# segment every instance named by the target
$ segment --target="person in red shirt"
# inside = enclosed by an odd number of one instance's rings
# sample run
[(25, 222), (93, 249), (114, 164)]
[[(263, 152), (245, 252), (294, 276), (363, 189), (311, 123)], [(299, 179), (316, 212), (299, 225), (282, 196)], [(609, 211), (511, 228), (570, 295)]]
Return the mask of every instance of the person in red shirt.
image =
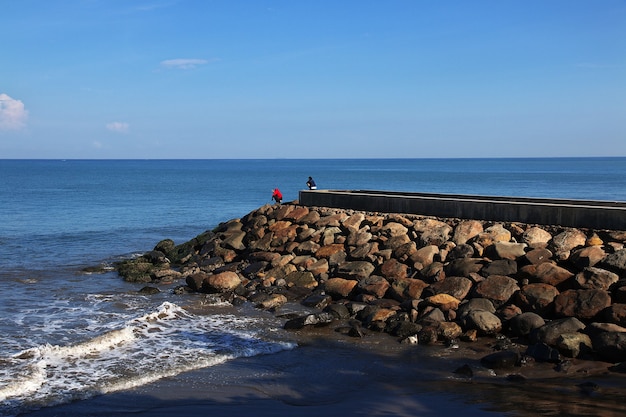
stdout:
[(272, 199), (275, 200), (280, 205), (283, 198), (282, 194), (278, 188), (276, 188), (273, 190)]

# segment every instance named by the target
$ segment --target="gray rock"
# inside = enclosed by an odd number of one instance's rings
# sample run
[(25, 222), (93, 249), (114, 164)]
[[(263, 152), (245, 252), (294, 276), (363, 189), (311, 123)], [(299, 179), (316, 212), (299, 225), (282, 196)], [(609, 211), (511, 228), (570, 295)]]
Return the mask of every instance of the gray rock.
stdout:
[(551, 346), (555, 346), (560, 334), (576, 332), (585, 329), (585, 324), (576, 318), (571, 317), (569, 318), (559, 319), (547, 323), (536, 331), (531, 333), (531, 342), (536, 343), (542, 343)]
[(509, 329), (513, 335), (520, 336), (528, 336), (533, 331), (545, 325), (545, 321), (542, 317), (535, 313), (530, 312), (526, 312), (518, 315), (512, 318), (509, 322)]

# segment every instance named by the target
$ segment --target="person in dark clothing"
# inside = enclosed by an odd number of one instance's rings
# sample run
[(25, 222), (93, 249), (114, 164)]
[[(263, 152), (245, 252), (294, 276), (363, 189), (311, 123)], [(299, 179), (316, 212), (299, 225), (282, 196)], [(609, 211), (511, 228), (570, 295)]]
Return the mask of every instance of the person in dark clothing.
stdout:
[(317, 188), (316, 184), (314, 180), (311, 176), (309, 176), (307, 181), (306, 184), (310, 190), (316, 190)]
[(283, 198), (282, 194), (278, 188), (275, 188), (273, 191), (272, 198), (276, 203), (281, 204), (281, 202)]

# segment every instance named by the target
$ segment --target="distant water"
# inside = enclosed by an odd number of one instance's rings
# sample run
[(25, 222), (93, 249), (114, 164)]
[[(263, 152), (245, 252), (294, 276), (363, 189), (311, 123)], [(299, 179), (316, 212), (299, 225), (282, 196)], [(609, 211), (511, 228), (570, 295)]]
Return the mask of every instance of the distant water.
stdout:
[[(164, 237), (183, 242), (231, 218), (240, 217), (270, 201), (272, 188), (280, 187), (287, 201), (296, 199), (309, 174), (315, 178), (320, 189), (366, 189), (422, 192), (626, 201), (626, 158), (538, 158), (534, 159), (401, 159), (241, 160), (0, 160), (0, 415), (7, 415), (144, 384), (167, 376), (245, 356), (269, 353), (294, 347), (273, 317), (255, 313), (241, 318), (231, 306), (216, 304), (198, 295), (174, 296), (168, 286), (157, 296), (138, 295), (140, 285), (124, 283), (114, 272), (89, 276), (80, 272), (83, 267), (109, 262), (152, 249)], [(203, 302), (211, 314), (200, 314), (191, 305)]]

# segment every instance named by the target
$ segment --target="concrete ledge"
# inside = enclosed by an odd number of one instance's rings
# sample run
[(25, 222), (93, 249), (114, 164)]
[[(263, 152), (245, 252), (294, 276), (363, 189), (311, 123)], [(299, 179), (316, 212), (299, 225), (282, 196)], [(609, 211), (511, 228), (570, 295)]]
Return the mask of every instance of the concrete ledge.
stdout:
[(482, 196), (418, 193), (407, 193), (388, 191), (362, 190), (302, 190), (299, 194), (299, 201), (301, 205), (328, 207), (378, 212), (416, 214), (430, 216), (496, 221), (517, 222), (535, 224), (614, 230), (626, 230), (626, 202), (554, 199), (545, 199), (518, 197)]

